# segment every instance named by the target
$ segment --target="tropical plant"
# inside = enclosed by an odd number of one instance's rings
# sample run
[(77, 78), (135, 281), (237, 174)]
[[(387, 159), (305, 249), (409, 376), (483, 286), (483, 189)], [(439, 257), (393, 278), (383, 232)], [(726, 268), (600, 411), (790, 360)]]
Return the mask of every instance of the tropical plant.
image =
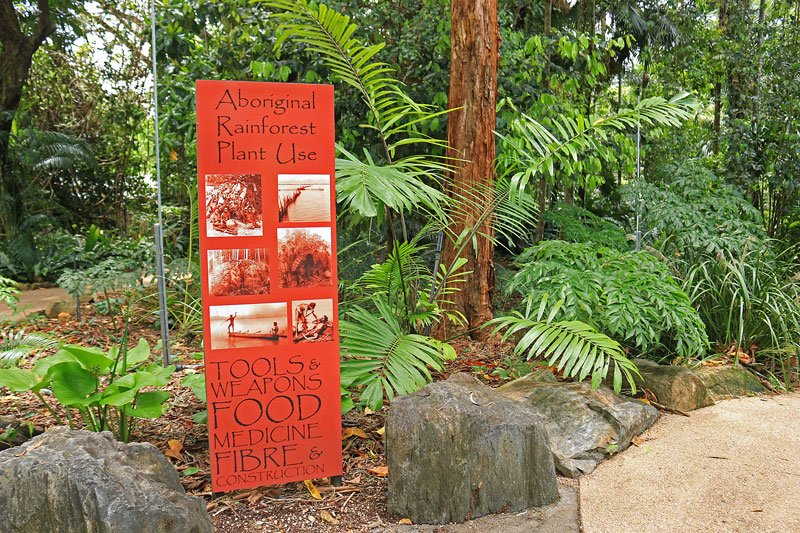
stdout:
[(17, 282), (0, 275), (0, 301), (8, 305), (14, 312), (19, 301), (19, 297), (20, 293)]
[(745, 244), (741, 251), (733, 252), (723, 250), (714, 255), (708, 254), (689, 271), (683, 283), (684, 288), (705, 324), (711, 340), (721, 347), (732, 348), (735, 354), (755, 348), (756, 352), (763, 349), (776, 350), (790, 349), (787, 361), (800, 346), (797, 335), (800, 330), (800, 283), (796, 275), (797, 264), (786, 258), (775, 258), (764, 251), (763, 242), (752, 241)]
[(107, 354), (96, 348), (65, 344), (55, 355), (39, 359), (30, 371), (14, 367), (0, 369), (0, 386), (8, 387), (12, 392), (31, 391), (40, 399), (59, 424), (63, 424), (62, 420), (42, 395), (41, 391), (46, 388), (52, 391), (53, 396), (65, 409), (70, 427), (74, 428), (72, 409), (77, 411), (87, 429), (97, 432), (110, 430), (119, 441), (128, 442), (133, 434), (136, 418), (158, 418), (166, 411), (164, 403), (171, 394), (160, 390), (142, 390), (151, 387), (161, 387), (167, 384), (175, 366), (163, 367), (157, 364), (147, 365), (150, 355), (150, 347), (142, 338), (135, 348), (127, 349), (127, 327), (119, 347), (113, 347)]
[(613, 222), (601, 218), (589, 211), (577, 206), (570, 206), (563, 204), (554, 204), (544, 214), (545, 220), (553, 224), (558, 232), (558, 239), (579, 243), (591, 243), (608, 247), (621, 251), (628, 251), (631, 247), (622, 228)]
[(26, 333), (24, 328), (14, 331), (12, 328), (8, 327), (0, 331), (0, 368), (18, 365), (20, 361), (34, 352), (40, 350), (57, 348), (58, 342), (47, 335), (38, 332)]
[(379, 297), (372, 299), (378, 314), (356, 306), (350, 313), (351, 320), (340, 320), (342, 359), (341, 366), (342, 384), (347, 387), (365, 386), (360, 395), (360, 404), (377, 410), (383, 405), (384, 395), (390, 401), (397, 395), (411, 393), (428, 383), (432, 378), (429, 368), (439, 371), (443, 369), (443, 361), (455, 358), (455, 351), (449, 344), (421, 335), (407, 332), (387, 302)]
[(667, 165), (659, 172), (664, 184), (654, 184), (638, 182), (623, 187), (623, 197), (633, 206), (639, 206), (643, 223), (649, 235), (647, 240), (669, 257), (678, 259), (684, 273), (706, 254), (713, 256), (721, 252), (729, 254), (742, 252), (749, 241), (765, 242), (766, 236), (760, 214), (744, 197), (738, 189), (727, 184), (709, 170), (704, 168), (694, 161), (688, 161), (678, 165)]
[(519, 337), (513, 352), (518, 355), (526, 354), (528, 360), (534, 358), (546, 360), (549, 366), (556, 366), (564, 375), (581, 381), (591, 375), (591, 388), (598, 388), (613, 364), (613, 388), (618, 393), (621, 389), (623, 375), (631, 387), (632, 391), (636, 391), (633, 375), (639, 373), (635, 365), (628, 359), (619, 343), (605, 335), (596, 331), (592, 326), (580, 321), (553, 321), (561, 308), (561, 301), (548, 311), (546, 297), (539, 306), (535, 318), (532, 316), (533, 302), (529, 300), (524, 314), (517, 311), (505, 316), (499, 317), (487, 322), (487, 326), (495, 326), (493, 334), (503, 331), (502, 340), (506, 340)]
[(703, 322), (665, 263), (646, 252), (624, 252), (588, 243), (583, 244), (560, 241), (545, 241), (524, 251), (516, 260), (521, 266), (506, 290), (521, 295), (526, 306), (553, 306), (552, 319), (567, 320), (581, 320), (595, 329), (606, 333), (628, 347), (637, 349), (647, 357), (662, 357), (673, 353), (684, 362), (694, 358), (703, 357), (709, 344)]

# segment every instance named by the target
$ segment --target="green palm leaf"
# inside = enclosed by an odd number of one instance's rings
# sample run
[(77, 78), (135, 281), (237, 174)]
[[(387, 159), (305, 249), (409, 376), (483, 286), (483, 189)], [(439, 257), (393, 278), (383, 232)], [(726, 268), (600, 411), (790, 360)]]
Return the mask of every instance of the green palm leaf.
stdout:
[(431, 381), (430, 369), (443, 370), (442, 360), (455, 358), (455, 353), (449, 345), (421, 335), (404, 333), (400, 323), (386, 302), (376, 296), (373, 300), (379, 314), (374, 314), (357, 306), (351, 313), (352, 321), (342, 321), (340, 326), (342, 355), (341, 370), (342, 382), (350, 383), (352, 387), (365, 386), (360, 397), (360, 403), (374, 409), (380, 409), (385, 397), (390, 401), (397, 395), (407, 394), (415, 391)]
[(46, 335), (39, 333), (26, 333), (24, 329), (14, 332), (10, 329), (4, 329), (0, 334), (0, 368), (13, 365), (36, 350), (56, 348), (58, 346), (58, 342)]

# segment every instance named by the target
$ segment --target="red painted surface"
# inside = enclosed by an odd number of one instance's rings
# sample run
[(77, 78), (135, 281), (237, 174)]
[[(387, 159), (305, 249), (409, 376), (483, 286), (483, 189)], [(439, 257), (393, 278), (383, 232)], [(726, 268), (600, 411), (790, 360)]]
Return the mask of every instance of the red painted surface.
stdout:
[[(215, 81), (197, 81), (199, 215), (203, 292), (205, 358), (213, 490), (224, 491), (342, 474), (335, 222), (333, 87), (324, 85)], [(279, 206), (288, 202), (291, 208), (279, 217)]]

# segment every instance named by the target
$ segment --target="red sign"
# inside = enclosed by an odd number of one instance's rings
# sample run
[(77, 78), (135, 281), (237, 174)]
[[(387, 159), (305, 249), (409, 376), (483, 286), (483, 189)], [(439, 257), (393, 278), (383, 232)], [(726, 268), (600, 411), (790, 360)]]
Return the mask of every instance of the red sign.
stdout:
[(205, 359), (213, 490), (222, 491), (342, 474), (335, 217), (333, 87), (324, 85), (215, 81), (197, 81), (197, 95), (200, 246), (202, 262)]

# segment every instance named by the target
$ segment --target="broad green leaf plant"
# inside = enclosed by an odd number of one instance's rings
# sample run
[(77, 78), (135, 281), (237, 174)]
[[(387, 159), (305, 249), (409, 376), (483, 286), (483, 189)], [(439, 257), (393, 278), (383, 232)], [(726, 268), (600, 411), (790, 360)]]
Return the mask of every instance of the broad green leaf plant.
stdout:
[(74, 427), (73, 409), (81, 417), (86, 428), (96, 432), (110, 430), (119, 441), (128, 442), (134, 431), (136, 418), (158, 418), (166, 411), (165, 401), (171, 396), (168, 392), (159, 390), (142, 390), (151, 387), (161, 387), (167, 384), (175, 366), (163, 367), (157, 364), (147, 365), (150, 355), (150, 347), (142, 338), (135, 348), (127, 349), (127, 331), (122, 337), (121, 347), (113, 347), (107, 354), (97, 348), (72, 345), (63, 346), (55, 355), (39, 359), (30, 371), (14, 367), (0, 369), (0, 386), (8, 387), (12, 392), (31, 391), (40, 399), (59, 424), (64, 423), (42, 394), (45, 389), (52, 392), (52, 396), (65, 408), (69, 426)]

